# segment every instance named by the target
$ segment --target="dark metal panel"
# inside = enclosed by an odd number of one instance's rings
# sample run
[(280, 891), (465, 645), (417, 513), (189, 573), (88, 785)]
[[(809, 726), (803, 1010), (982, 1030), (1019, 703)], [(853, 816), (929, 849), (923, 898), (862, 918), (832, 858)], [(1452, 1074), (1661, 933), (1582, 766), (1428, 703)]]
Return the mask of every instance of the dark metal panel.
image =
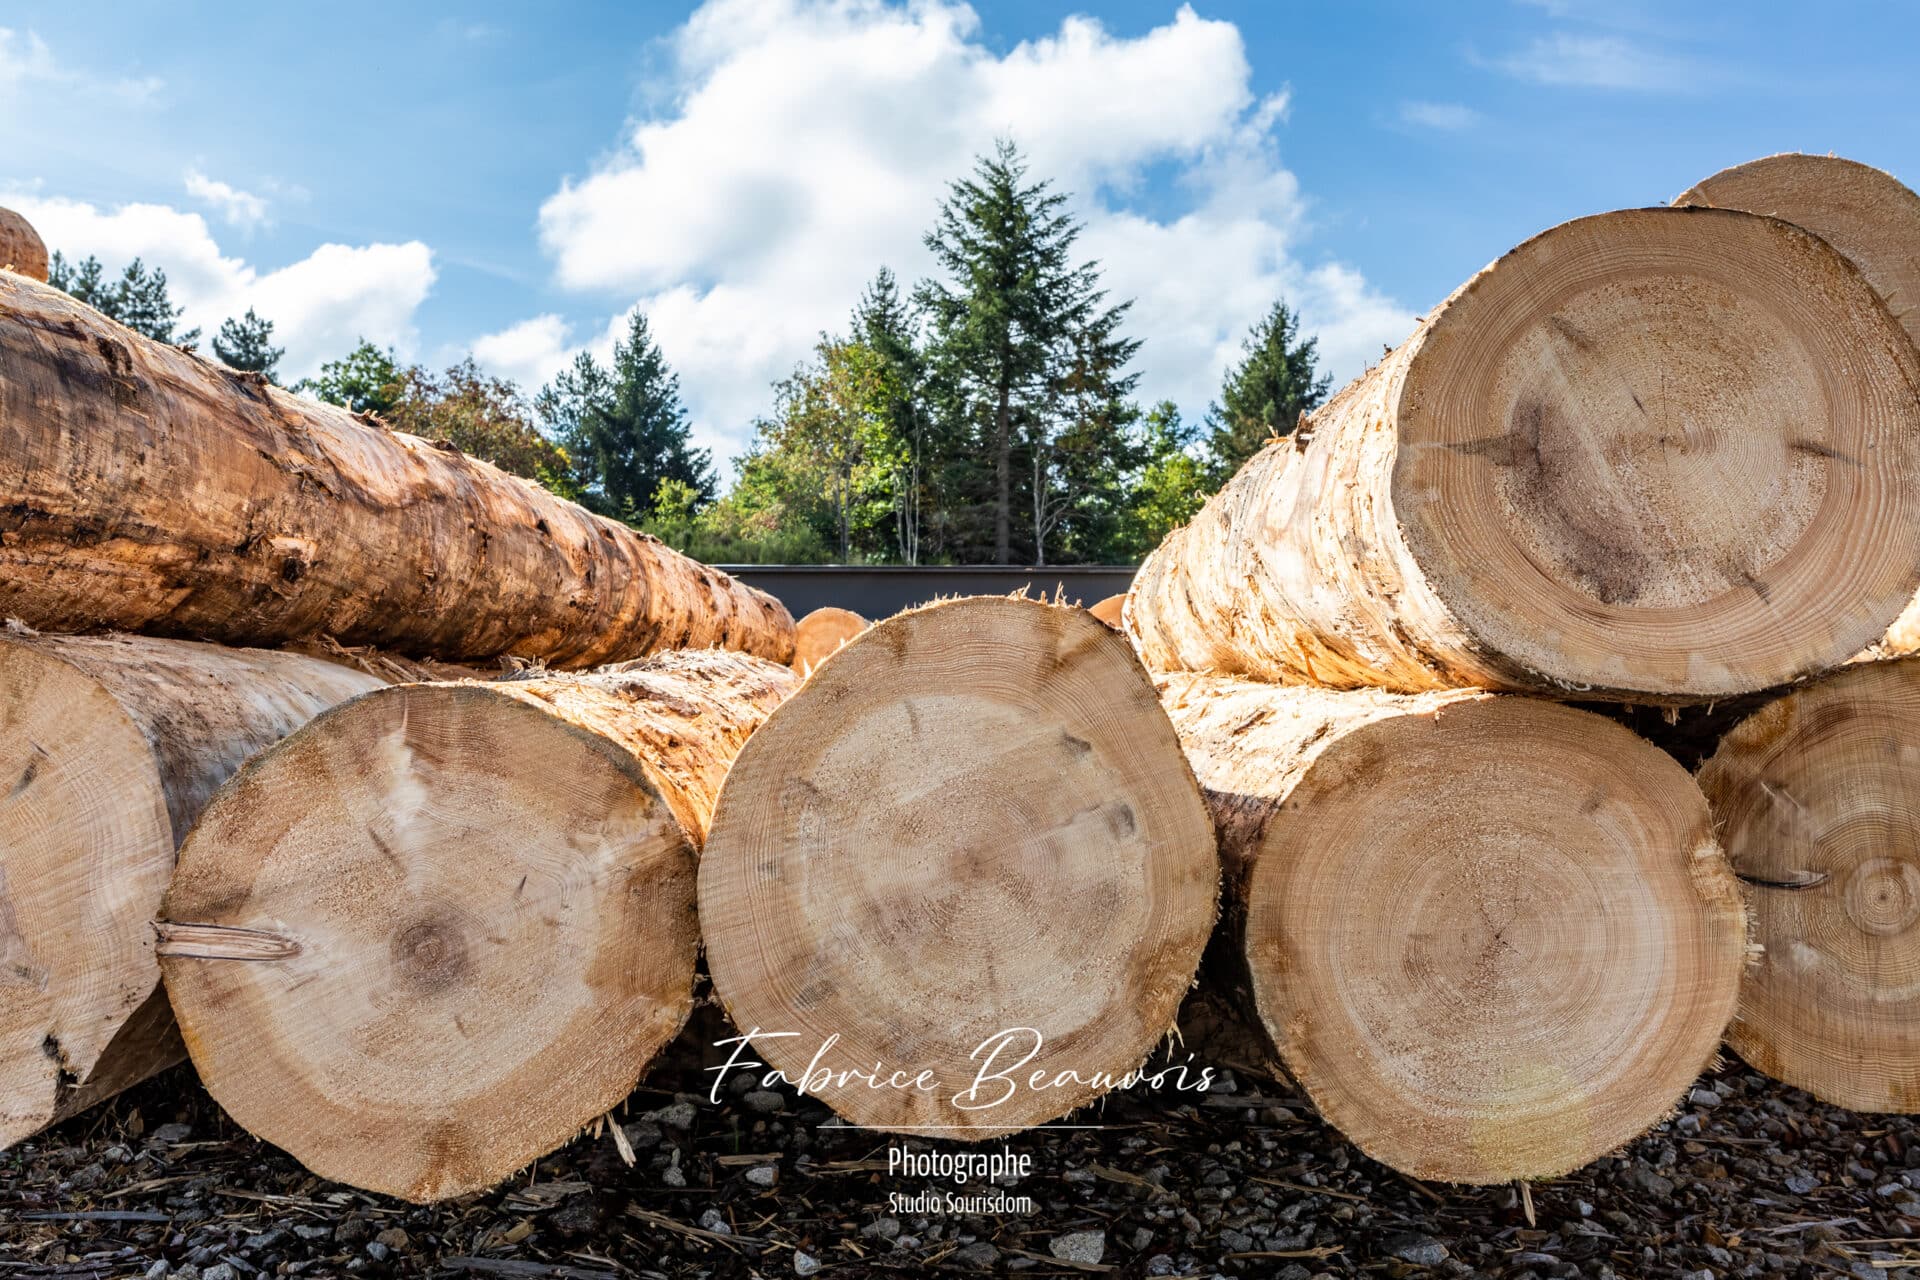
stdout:
[(1136, 566), (1082, 565), (1035, 568), (984, 566), (886, 566), (720, 565), (727, 573), (782, 600), (796, 619), (820, 607), (837, 605), (873, 621), (942, 596), (1004, 595), (1025, 587), (1030, 593), (1052, 596), (1063, 589), (1067, 598), (1089, 606), (1109, 596), (1126, 592), (1136, 570)]

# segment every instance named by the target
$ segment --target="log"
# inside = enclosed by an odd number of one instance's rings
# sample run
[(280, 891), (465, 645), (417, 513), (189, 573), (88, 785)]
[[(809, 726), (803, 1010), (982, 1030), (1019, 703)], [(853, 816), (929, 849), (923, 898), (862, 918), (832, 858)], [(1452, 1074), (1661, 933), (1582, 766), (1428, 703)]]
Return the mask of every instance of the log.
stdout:
[(1728, 1043), (1754, 1068), (1836, 1105), (1871, 1112), (1920, 1112), (1920, 658), (1851, 668), (1776, 699), (1731, 730), (1698, 774), (1732, 863), (1743, 884), (1762, 955), (1744, 983)]
[(1117, 629), (1122, 627), (1122, 611), (1126, 597), (1124, 593), (1104, 598), (1090, 607), (1089, 612), (1107, 626)]
[(1404, 692), (1475, 686), (1637, 702), (1701, 702), (1774, 685), (1839, 664), (1881, 636), (1920, 583), (1920, 355), (1869, 283), (1835, 250), (1798, 226), (1733, 210), (1677, 208), (1622, 211), (1574, 221), (1540, 234), (1483, 270), (1423, 321), (1411, 338), (1314, 415), (1302, 432), (1268, 446), (1145, 562), (1128, 597), (1129, 625), (1149, 666), (1344, 688), (1378, 686)]
[(719, 650), (668, 654), (591, 674), (389, 687), (335, 709), (251, 763), (209, 807), (185, 845), (159, 924), (161, 966), (189, 1052), (209, 1092), (239, 1124), (331, 1180), (424, 1203), (487, 1189), (566, 1141), (625, 1097), (689, 1015), (697, 944), (694, 865), (721, 778), (747, 735), (798, 680), (786, 667)]
[(792, 621), (780, 603), (621, 524), (597, 516), (490, 465), (136, 335), (59, 291), (16, 275), (0, 274), (0, 483), (0, 613), (51, 631), (103, 627), (273, 646), (321, 637), (449, 662), (482, 663), (506, 655), (573, 669), (672, 648), (721, 646), (785, 661), (792, 653)]
[[(977, 1139), (1015, 1132), (1064, 1115), (1106, 1092), (1169, 1032), (1214, 921), (1218, 871), (1206, 810), (1149, 681), (1124, 639), (1078, 608), (1009, 596), (942, 601), (880, 622), (850, 641), (772, 716), (742, 751), (725, 783), (700, 869), (700, 910), (711, 980), (735, 1026), (757, 1037), (746, 1061), (770, 1063), (858, 1126)], [(1013, 1091), (977, 1078), (980, 1074), (1018, 1066)]]
[(0, 268), (42, 282), (47, 281), (50, 273), (49, 255), (44, 242), (25, 217), (12, 210), (0, 207)]
[(381, 685), (381, 680), (306, 656), (122, 636), (36, 637), (15, 633), (0, 638), (0, 774), (7, 788), (0, 809), (0, 1150), (179, 1061), (183, 1053), (161, 993), (150, 925), (173, 868), (176, 847), (218, 786), (247, 758), (330, 705)]
[(827, 606), (812, 611), (797, 622), (794, 657), (791, 664), (794, 669), (803, 673), (809, 672), (870, 624), (860, 614), (841, 608)]
[[(1835, 156), (1780, 154), (1722, 170), (1675, 198), (1676, 205), (1728, 208), (1775, 216), (1817, 234), (1854, 263), (1916, 342), (1920, 342), (1920, 196), (1883, 170)], [(1914, 597), (1880, 640), (1861, 656), (1869, 660), (1920, 652), (1920, 596)]]
[(1370, 690), (1343, 693), (1176, 672), (1161, 679), (1162, 698), (1207, 794), (1219, 834), (1228, 908), (1206, 981), (1241, 997), (1269, 1048), (1329, 1121), (1371, 1157), (1420, 1179), (1479, 1184), (1562, 1175), (1618, 1148), (1663, 1118), (1716, 1051), (1734, 1007), (1747, 944), (1741, 901), (1699, 791), (1678, 763), (1608, 719), (1550, 702), (1465, 691), (1402, 695)]

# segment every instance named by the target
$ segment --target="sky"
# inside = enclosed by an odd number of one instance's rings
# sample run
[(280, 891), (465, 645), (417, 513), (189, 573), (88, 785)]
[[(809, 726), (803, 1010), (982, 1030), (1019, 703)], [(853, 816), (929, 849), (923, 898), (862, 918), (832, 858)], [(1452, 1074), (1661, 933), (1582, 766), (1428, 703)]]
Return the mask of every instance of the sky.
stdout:
[(1835, 1), (1814, 18), (1800, 3), (1637, 4), (1632, 0), (1464, 0), (1454, 4), (991, 0), (710, 0), (703, 4), (249, 4), (85, 5), (0, 0), (0, 203), (26, 213), (52, 248), (117, 268), (137, 255), (166, 270), (189, 323), (207, 330), (251, 307), (275, 322), (289, 381), (368, 338), (436, 367), (472, 355), (531, 392), (582, 349), (604, 355), (638, 306), (679, 376), (698, 440), (724, 461), (744, 450), (778, 380), (845, 319), (864, 285), (883, 264), (909, 284), (930, 269), (922, 239), (948, 186), (1000, 137), (1011, 137), (1070, 202), (1113, 298), (1132, 298), (1141, 396), (1202, 416), (1250, 326), (1280, 297), (1299, 311), (1336, 380), (1353, 377), (1474, 271), (1532, 233), (1588, 212), (1664, 202), (1718, 168), (1782, 150), (1837, 151), (1920, 184), (1920, 98), (1912, 91), (1920, 5)]

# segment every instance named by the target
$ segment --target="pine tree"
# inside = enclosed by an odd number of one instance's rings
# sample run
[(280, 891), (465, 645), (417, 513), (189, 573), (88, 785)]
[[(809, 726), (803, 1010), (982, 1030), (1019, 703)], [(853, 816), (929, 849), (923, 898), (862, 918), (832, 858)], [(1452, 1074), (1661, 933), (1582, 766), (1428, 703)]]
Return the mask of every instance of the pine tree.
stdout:
[(1254, 325), (1243, 345), (1244, 357), (1225, 377), (1220, 401), (1209, 407), (1208, 476), (1213, 488), (1222, 484), (1273, 437), (1291, 434), (1303, 413), (1310, 412), (1325, 400), (1332, 378), (1317, 373), (1317, 339), (1300, 337), (1297, 315), (1279, 300), (1264, 319)]
[[(1104, 385), (1122, 399), (1132, 384), (1119, 372), (1135, 347), (1116, 336), (1124, 307), (1103, 307), (1094, 264), (1075, 265), (1071, 255), (1081, 228), (1066, 211), (1066, 198), (1044, 181), (1029, 183), (1019, 149), (1003, 139), (992, 156), (977, 160), (973, 177), (954, 182), (926, 242), (945, 278), (922, 283), (915, 296), (930, 321), (929, 386), (939, 412), (940, 482), (948, 502), (958, 499), (985, 515), (986, 537), (961, 529), (962, 555), (1012, 563), (1017, 459), (1024, 472), (1020, 505), (1032, 508), (1030, 554), (1043, 558), (1047, 534), (1065, 518), (1057, 491), (1059, 448), (1076, 428), (1073, 449), (1084, 460), (1122, 441), (1109, 414), (1085, 415), (1086, 396), (1068, 391), (1076, 369), (1086, 378), (1097, 367)], [(1093, 346), (1105, 353), (1090, 359)]]
[(883, 365), (887, 399), (881, 410), (886, 431), (897, 459), (892, 471), (895, 552), (900, 563), (920, 564), (923, 510), (927, 495), (926, 456), (926, 415), (921, 399), (925, 360), (915, 339), (912, 322), (892, 271), (883, 266), (863, 293), (853, 315), (853, 340), (865, 345)]
[(676, 480), (693, 489), (703, 503), (714, 498), (716, 485), (709, 451), (692, 447), (688, 417), (679, 397), (678, 380), (651, 336), (645, 316), (634, 312), (626, 339), (616, 343), (610, 366), (604, 370), (585, 352), (540, 393), (535, 406), (570, 458), (584, 503), (601, 513), (632, 521), (644, 518), (652, 511), (662, 480)]
[(241, 320), (230, 318), (223, 322), (212, 343), (213, 351), (217, 358), (230, 367), (240, 371), (258, 373), (277, 385), (276, 369), (286, 349), (272, 346), (273, 323), (258, 316), (251, 306)]
[(49, 283), (146, 337), (192, 350), (202, 333), (198, 328), (176, 333), (176, 323), (185, 310), (172, 304), (165, 270), (156, 268), (149, 272), (139, 257), (127, 266), (118, 280), (107, 285), (101, 263), (91, 255), (75, 268), (56, 250), (49, 263)]

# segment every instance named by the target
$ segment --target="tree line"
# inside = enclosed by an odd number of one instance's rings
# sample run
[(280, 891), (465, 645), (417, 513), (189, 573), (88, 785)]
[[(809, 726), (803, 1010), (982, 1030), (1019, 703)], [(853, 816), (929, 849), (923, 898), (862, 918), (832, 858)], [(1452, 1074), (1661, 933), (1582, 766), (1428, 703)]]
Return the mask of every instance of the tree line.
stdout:
[[(1003, 141), (950, 188), (925, 239), (936, 273), (906, 289), (882, 266), (851, 310), (844, 333), (823, 333), (807, 358), (779, 382), (724, 493), (709, 452), (695, 447), (677, 379), (639, 311), (605, 362), (585, 353), (531, 397), (467, 359), (437, 373), (366, 341), (294, 388), (375, 418), (388, 427), (447, 442), (609, 516), (635, 524), (700, 559), (719, 562), (1016, 563), (1132, 562), (1146, 553), (1269, 439), (1286, 434), (1327, 396), (1330, 380), (1318, 371), (1316, 344), (1283, 300), (1258, 319), (1202, 423), (1188, 423), (1170, 401), (1143, 407), (1136, 399), (1138, 341), (1125, 332), (1132, 303), (1109, 298), (1097, 262), (1076, 256), (1081, 227), (1049, 181), (1032, 180), (1016, 146)], [(136, 261), (111, 282), (93, 258), (74, 266), (55, 254), (51, 282), (152, 338), (193, 348), (200, 332), (180, 332), (164, 273)], [(225, 364), (275, 380), (283, 350), (272, 345), (273, 324), (250, 311), (221, 325), (212, 350)]]

